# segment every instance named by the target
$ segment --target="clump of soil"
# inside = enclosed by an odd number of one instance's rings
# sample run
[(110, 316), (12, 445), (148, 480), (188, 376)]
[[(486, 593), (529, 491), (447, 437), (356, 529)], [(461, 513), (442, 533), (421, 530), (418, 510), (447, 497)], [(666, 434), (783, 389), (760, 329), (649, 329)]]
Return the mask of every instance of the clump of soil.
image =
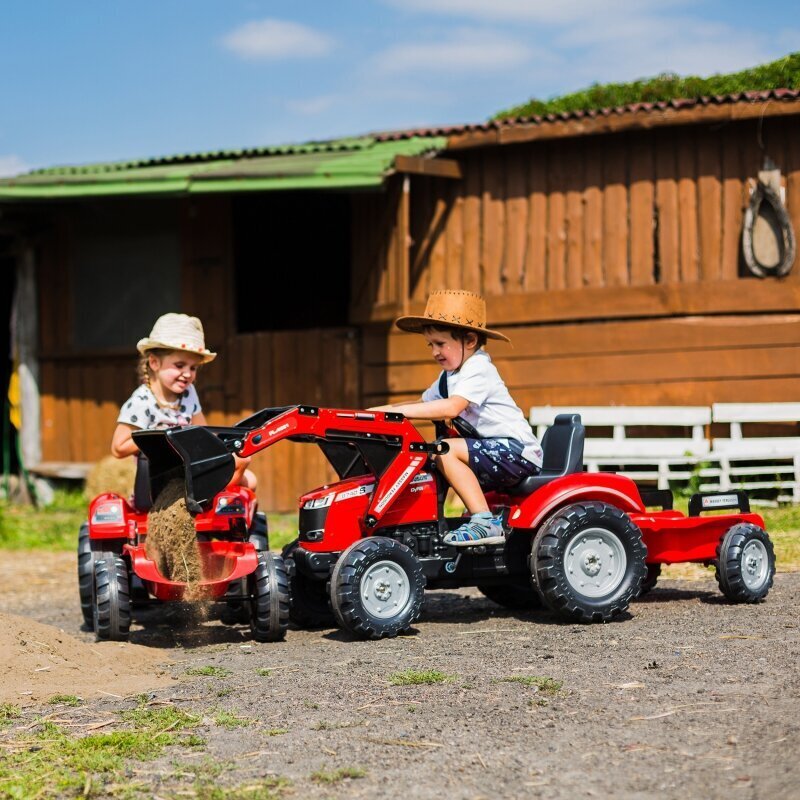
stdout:
[(200, 600), (203, 596), (199, 584), (203, 577), (202, 563), (197, 543), (194, 519), (186, 506), (183, 480), (174, 478), (162, 490), (156, 498), (148, 516), (148, 530), (145, 547), (146, 555), (155, 562), (161, 574), (170, 580), (187, 583), (184, 600)]
[(133, 492), (136, 469), (136, 462), (134, 458), (128, 458), (118, 459), (113, 456), (107, 456), (99, 461), (92, 467), (87, 476), (84, 489), (85, 496), (90, 500), (102, 493), (107, 492), (116, 493), (127, 499)]
[(144, 646), (111, 642), (85, 643), (54, 627), (12, 614), (0, 613), (0, 701), (22, 705), (45, 702), (55, 694), (68, 694), (86, 698), (111, 694), (122, 696), (138, 693), (170, 684), (172, 679), (158, 666), (166, 660), (164, 654)]

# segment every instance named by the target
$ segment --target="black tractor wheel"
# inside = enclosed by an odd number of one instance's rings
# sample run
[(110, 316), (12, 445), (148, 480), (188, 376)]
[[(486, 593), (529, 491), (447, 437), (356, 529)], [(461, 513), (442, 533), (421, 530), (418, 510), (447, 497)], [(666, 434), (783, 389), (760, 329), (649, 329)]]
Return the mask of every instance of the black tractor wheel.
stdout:
[(377, 639), (394, 637), (410, 628), (420, 615), (424, 596), (425, 578), (420, 564), (412, 551), (407, 546), (386, 537), (371, 537), (355, 542), (343, 552), (333, 569), (330, 584), (331, 605), (337, 622), (341, 627), (362, 638)]
[(247, 582), (249, 594), (250, 618), (250, 627), (255, 640), (261, 642), (272, 642), (282, 640), (285, 636), (288, 627), (289, 615), (289, 590), (288, 579), (282, 558), (268, 552), (258, 552), (258, 565), (255, 571), (248, 576)]
[[(250, 610), (244, 600), (247, 590), (247, 582), (245, 578), (231, 584), (226, 595), (227, 600), (220, 617), (222, 623), (227, 625), (246, 624), (250, 621)], [(265, 552), (269, 550), (267, 519), (265, 513), (256, 511), (249, 532), (248, 540), (254, 547), (257, 552)]]
[(720, 590), (733, 603), (756, 603), (764, 599), (772, 586), (775, 572), (775, 561), (774, 548), (768, 535), (762, 528), (750, 523), (740, 523), (729, 529), (723, 537), (717, 549), (716, 577)]
[(77, 555), (78, 586), (81, 609), (85, 625), (90, 629), (94, 628), (93, 605), (94, 555), (91, 549), (88, 522), (84, 522), (80, 527), (78, 539)]
[(476, 587), (484, 596), (503, 607), (516, 610), (537, 609), (542, 608), (542, 600), (535, 588), (529, 582), (515, 581), (504, 584), (490, 584), (484, 585), (480, 584)]
[(531, 557), (532, 576), (545, 605), (561, 617), (586, 623), (607, 621), (626, 610), (631, 600), (637, 596), (646, 573), (646, 550), (640, 531), (624, 512), (608, 504), (592, 501), (570, 505), (558, 510), (542, 527), (534, 540)]
[(287, 570), (290, 576), (290, 620), (300, 628), (314, 628), (329, 627), (335, 625), (336, 621), (331, 608), (325, 581), (313, 579), (300, 572), (294, 564), (294, 554), (299, 545), (299, 540), (294, 540), (283, 548), (282, 555), (287, 565)]
[(93, 626), (97, 640), (127, 641), (131, 620), (128, 567), (124, 559), (112, 553), (105, 552), (96, 554), (94, 562), (92, 600)]
[(651, 591), (656, 585), (661, 573), (662, 565), (660, 564), (648, 564), (646, 575), (641, 585), (638, 596), (641, 597)]

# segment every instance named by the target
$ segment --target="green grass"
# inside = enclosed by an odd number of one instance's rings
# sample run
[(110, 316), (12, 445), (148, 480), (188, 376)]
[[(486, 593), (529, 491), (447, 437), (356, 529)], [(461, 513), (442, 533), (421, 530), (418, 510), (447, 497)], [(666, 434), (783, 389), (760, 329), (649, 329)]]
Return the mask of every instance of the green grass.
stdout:
[(19, 718), (21, 714), (19, 707), (9, 703), (0, 703), (0, 728), (11, 723), (14, 720)]
[(360, 768), (350, 767), (343, 767), (329, 772), (320, 770), (311, 774), (311, 780), (317, 783), (326, 784), (335, 784), (347, 779), (356, 779), (366, 777), (366, 771)]
[(199, 724), (199, 718), (170, 707), (152, 709), (141, 704), (136, 708), (119, 713), (125, 729), (76, 737), (52, 723), (44, 722), (32, 733), (26, 732), (12, 740), (6, 740), (6, 748), (0, 763), (0, 797), (17, 798), (54, 798), (109, 795), (112, 785), (119, 785), (120, 791), (114, 788), (113, 793), (119, 795), (124, 791), (130, 796), (135, 789), (127, 778), (125, 765), (127, 761), (147, 761), (158, 757), (166, 747), (187, 743), (183, 732)]
[(188, 676), (215, 677), (228, 677), (232, 672), (227, 668), (208, 665), (199, 667), (192, 667), (187, 669), (184, 674)]
[(683, 77), (669, 73), (624, 83), (594, 84), (583, 90), (542, 101), (534, 98), (522, 104), (497, 113), (494, 119), (576, 111), (612, 107), (634, 103), (663, 101), (681, 98), (693, 98), (702, 96), (781, 88), (800, 88), (800, 52), (795, 52), (775, 61), (733, 73), (713, 75), (709, 77), (689, 76)]
[(86, 519), (87, 503), (80, 492), (56, 491), (54, 503), (44, 509), (10, 503), (0, 498), (0, 548), (17, 550), (44, 549), (57, 551), (72, 550), (77, 546), (77, 539), (80, 526)]
[(79, 697), (72, 695), (57, 694), (49, 698), (48, 703), (55, 705), (60, 704), (75, 707), (79, 706), (82, 701)]
[(263, 677), (271, 677), (272, 673), (271, 669), (264, 668), (260, 668), (255, 671), (258, 676)]
[(534, 676), (525, 676), (519, 675), (500, 678), (495, 682), (502, 683), (518, 683), (530, 687), (536, 687), (541, 694), (552, 696), (557, 696), (561, 691), (563, 686), (563, 682), (548, 677)]
[(213, 718), (215, 723), (219, 726), (228, 729), (232, 729), (242, 727), (247, 727), (253, 725), (255, 721), (251, 718), (241, 717), (231, 712), (221, 710), (216, 712)]
[(264, 731), (267, 736), (278, 736), (287, 734), (290, 730), (287, 728), (271, 728)]
[(394, 673), (388, 676), (389, 683), (394, 686), (417, 685), (428, 685), (451, 681), (455, 677), (436, 670), (431, 670), (421, 671), (411, 669)]

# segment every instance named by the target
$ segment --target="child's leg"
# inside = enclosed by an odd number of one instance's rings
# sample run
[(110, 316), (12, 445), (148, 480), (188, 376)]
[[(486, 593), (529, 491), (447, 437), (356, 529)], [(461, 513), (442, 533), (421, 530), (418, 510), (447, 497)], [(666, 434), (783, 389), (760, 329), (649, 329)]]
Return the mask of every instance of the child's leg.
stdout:
[(472, 514), (489, 511), (483, 492), (478, 481), (477, 477), (468, 464), (469, 456), (466, 442), (462, 439), (455, 438), (447, 440), (450, 449), (448, 453), (437, 457), (437, 466), (464, 504), (467, 510)]
[(444, 537), (445, 543), (463, 546), (501, 542), (504, 538), (501, 524), (493, 518), (477, 477), (469, 465), (469, 449), (466, 441), (462, 439), (449, 439), (450, 449), (448, 453), (437, 458), (438, 467), (462, 501), (472, 516), (470, 520)]

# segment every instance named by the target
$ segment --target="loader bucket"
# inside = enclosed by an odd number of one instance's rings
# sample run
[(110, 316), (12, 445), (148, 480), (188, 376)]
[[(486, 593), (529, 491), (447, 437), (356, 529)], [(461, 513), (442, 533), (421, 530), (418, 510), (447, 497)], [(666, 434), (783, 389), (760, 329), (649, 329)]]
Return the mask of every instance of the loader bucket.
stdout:
[[(234, 459), (221, 436), (206, 427), (198, 426), (188, 426), (163, 430), (142, 430), (133, 432), (134, 442), (147, 457), (149, 464), (151, 495), (155, 499), (168, 482), (177, 477), (183, 477), (187, 507), (191, 513), (199, 513), (228, 485), (235, 470)], [(220, 433), (227, 433), (229, 429), (220, 429)]]

